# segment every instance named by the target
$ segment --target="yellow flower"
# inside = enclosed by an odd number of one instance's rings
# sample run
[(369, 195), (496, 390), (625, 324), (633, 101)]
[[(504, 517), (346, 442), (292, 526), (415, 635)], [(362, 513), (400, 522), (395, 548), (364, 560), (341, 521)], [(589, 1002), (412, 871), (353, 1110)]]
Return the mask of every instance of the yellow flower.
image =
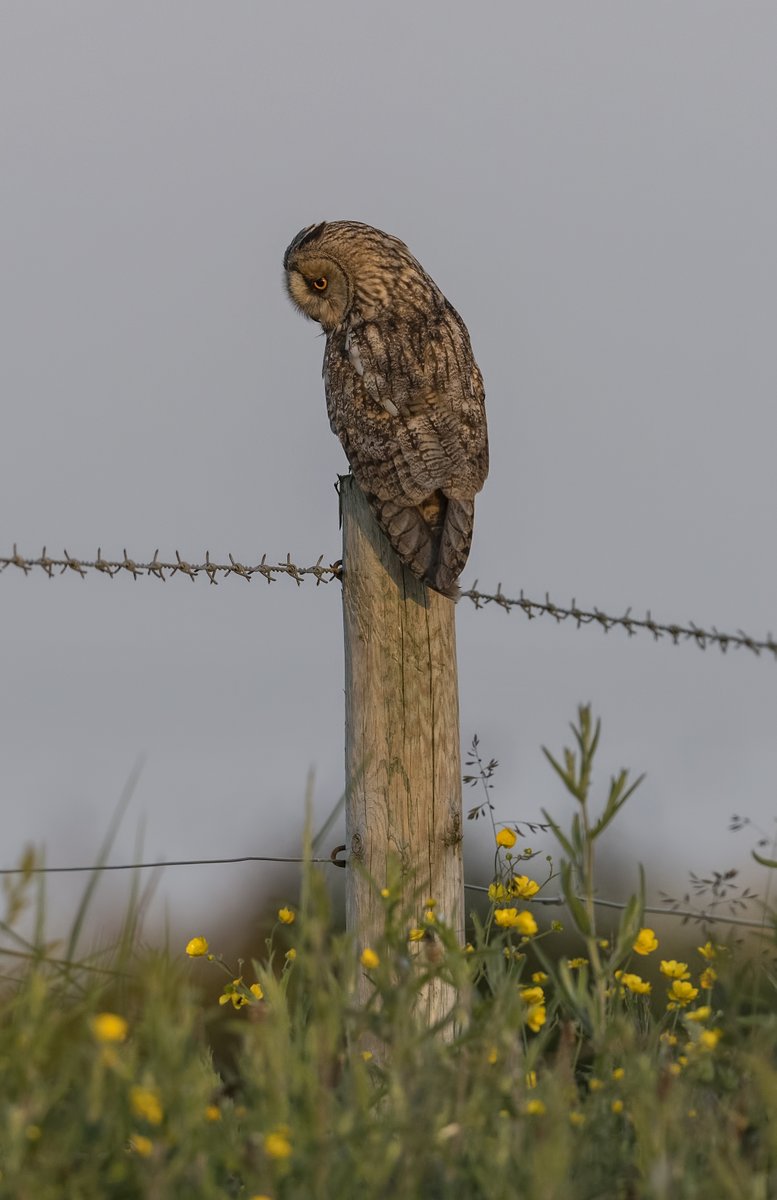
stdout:
[(580, 1127), (584, 1125), (586, 1119), (584, 1113), (574, 1110), (569, 1113), (569, 1118), (570, 1124), (574, 1127)]
[(708, 941), (704, 944), (706, 945), (697, 948), (698, 952), (705, 960), (709, 961), (717, 957), (718, 948)]
[(130, 1138), (130, 1148), (136, 1153), (142, 1157), (149, 1157), (153, 1151), (153, 1143), (149, 1138), (141, 1134), (135, 1133)]
[(618, 1081), (624, 1078), (625, 1074), (625, 1069), (622, 1067), (617, 1067), (612, 1072), (612, 1079)]
[(520, 992), (521, 999), (528, 1004), (543, 1004), (545, 1001), (544, 990), (539, 986), (523, 988)]
[(412, 942), (417, 942), (423, 940), (426, 932), (421, 928), (416, 928), (409, 929), (408, 940)]
[(689, 1021), (702, 1023), (709, 1019), (712, 1010), (710, 1006), (704, 1005), (705, 1006), (700, 1006), (694, 1010), (685, 1014), (685, 1019)]
[(660, 1041), (669, 1046), (675, 1046), (678, 1040), (676, 1035), (669, 1032), (662, 1032), (659, 1037)]
[(589, 1091), (594, 1092), (602, 1090), (604, 1086), (604, 1084), (602, 1080), (596, 1077), (591, 1077), (588, 1082)]
[(530, 1070), (525, 1077), (525, 1082), (527, 1089), (533, 1090), (537, 1085), (537, 1075), (535, 1070)]
[(699, 1043), (700, 1047), (706, 1050), (713, 1050), (715, 1049), (722, 1034), (722, 1030), (718, 1029), (702, 1030), (699, 1039)]
[(424, 913), (424, 920), (428, 923), (433, 923), (435, 920), (435, 916), (433, 908), (427, 908)]
[(369, 1050), (363, 1050), (361, 1053), (362, 1060), (366, 1063), (372, 1060), (373, 1056), (373, 1052)]
[(510, 829), (502, 827), (496, 835), (496, 843), (498, 847), (510, 849), (514, 846), (517, 840), (516, 834)]
[(90, 1022), (93, 1035), (100, 1043), (116, 1043), (123, 1042), (126, 1038), (128, 1030), (128, 1022), (122, 1017), (113, 1013), (103, 1012), (95, 1015)]
[(537, 932), (537, 924), (532, 914), (527, 911), (518, 912), (516, 908), (510, 906), (509, 908), (497, 909), (494, 914), (495, 924), (501, 928), (515, 928), (525, 936), (531, 936)]
[(465, 953), (470, 954), (474, 953), (474, 946), (469, 942), (467, 942), (465, 948)]
[(690, 978), (690, 974), (687, 964), (673, 960), (662, 960), (660, 964), (660, 971), (669, 978), (676, 980), (686, 980)]
[(679, 1063), (674, 1062), (669, 1064), (667, 1069), (670, 1074), (675, 1077), (680, 1075), (682, 1068)]
[(526, 1023), (532, 1032), (537, 1033), (545, 1023), (547, 1018), (546, 1009), (544, 1004), (537, 1003), (529, 1006), (526, 1015)]
[(212, 1104), (205, 1107), (204, 1113), (205, 1119), (210, 1122), (215, 1122), (220, 1121), (222, 1116), (220, 1108), (216, 1104)]
[(242, 977), (239, 977), (230, 984), (226, 985), (224, 991), (219, 997), (219, 1005), (224, 1005), (231, 1002), (236, 1011), (249, 1003), (248, 997), (240, 990), (244, 986)]
[(487, 1056), (487, 1060), (490, 1065), (495, 1065), (498, 1060), (498, 1051), (496, 1047), (492, 1046), (489, 1050)]
[(293, 924), (296, 918), (295, 912), (290, 907), (282, 907), (278, 912), (278, 918), (281, 923), (287, 925)]
[(536, 971), (531, 975), (532, 982), (538, 985), (542, 985), (546, 983), (549, 977), (545, 972), (541, 971)]
[(380, 894), (383, 899), (388, 899), (390, 896), (390, 891), (387, 887), (381, 888)]
[(423, 905), (424, 908), (435, 908), (437, 905), (437, 900), (431, 897), (429, 897), (424, 900)]
[(264, 994), (261, 986), (257, 981), (251, 985), (249, 990), (258, 1001), (264, 998)]
[(285, 954), (285, 958), (288, 962), (292, 962), (296, 959), (297, 955), (296, 949), (292, 947), (287, 950)]
[(641, 955), (647, 955), (655, 951), (659, 945), (658, 940), (653, 930), (649, 928), (642, 928), (639, 932), (632, 948), (635, 952)]
[(546, 1106), (540, 1099), (532, 1098), (525, 1103), (524, 1112), (528, 1115), (534, 1115), (541, 1116), (546, 1113)]
[(198, 936), (191, 939), (187, 944), (185, 950), (186, 954), (190, 957), (199, 957), (207, 954), (209, 946), (207, 939), (203, 936)]
[(492, 903), (502, 901), (507, 899), (507, 891), (501, 882), (495, 882), (489, 885), (488, 892), (489, 899)]
[(635, 994), (650, 994), (652, 987), (651, 983), (642, 979), (639, 975), (626, 972), (616, 972), (616, 976), (621, 986)]
[(519, 898), (526, 900), (530, 899), (539, 892), (539, 885), (533, 880), (524, 875), (515, 875), (509, 886), (510, 894)]
[(624, 1107), (624, 1102), (620, 1099), (614, 1099), (611, 1103), (611, 1111), (615, 1114), (622, 1114)]
[(370, 970), (377, 968), (380, 962), (379, 956), (371, 949), (367, 946), (362, 952), (360, 959), (362, 965), (365, 969)]
[(676, 978), (668, 990), (669, 1002), (668, 1008), (685, 1007), (699, 995), (699, 989), (692, 986), (690, 982), (685, 981)]
[(578, 969), (588, 964), (588, 959), (584, 957), (577, 957), (568, 959), (567, 966), (571, 969)]
[(134, 1114), (152, 1125), (161, 1125), (163, 1118), (163, 1111), (158, 1089), (151, 1087), (132, 1086), (130, 1090), (130, 1105)]
[(264, 1139), (264, 1148), (268, 1157), (278, 1160), (286, 1159), (290, 1157), (293, 1152), (291, 1143), (289, 1139), (287, 1126), (279, 1126), (276, 1130), (267, 1134)]
[(702, 989), (709, 990), (712, 988), (717, 978), (717, 972), (711, 967), (707, 967), (700, 976), (700, 985)]

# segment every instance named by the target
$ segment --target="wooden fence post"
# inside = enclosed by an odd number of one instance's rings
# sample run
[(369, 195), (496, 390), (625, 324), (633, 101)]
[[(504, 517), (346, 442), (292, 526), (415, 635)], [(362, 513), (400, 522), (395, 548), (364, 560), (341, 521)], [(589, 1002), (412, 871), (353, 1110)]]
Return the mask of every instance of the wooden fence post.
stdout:
[[(360, 948), (373, 944), (383, 928), (383, 906), (377, 890), (386, 884), (390, 870), (399, 862), (407, 899), (433, 897), (437, 903), (436, 913), (464, 939), (461, 775), (454, 602), (427, 588), (400, 564), (352, 476), (342, 477), (340, 491), (343, 534), (343, 603), (345, 646), (346, 780), (346, 836), (349, 865), (346, 876), (346, 921)], [(429, 1022), (440, 1019), (451, 1002), (443, 985), (427, 989), (426, 1002)], [(362, 979), (362, 997), (370, 989)]]

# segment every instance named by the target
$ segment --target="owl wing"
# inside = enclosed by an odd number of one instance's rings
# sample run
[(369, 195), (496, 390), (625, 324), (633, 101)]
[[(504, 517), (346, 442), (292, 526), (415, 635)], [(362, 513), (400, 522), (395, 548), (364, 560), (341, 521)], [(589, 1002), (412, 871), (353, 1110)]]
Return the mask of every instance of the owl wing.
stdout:
[(457, 595), (456, 581), (468, 557), (474, 518), (474, 496), (482, 486), (488, 471), (488, 447), (482, 378), (473, 357), (465, 325), (442, 297), (436, 321), (425, 311), (415, 320), (388, 319), (366, 322), (328, 344), (324, 370), (330, 420), (343, 445), (356, 478), (399, 557), (417, 575), (446, 595)]
[(488, 449), (483, 380), (471, 351), (468, 333), (457, 313), (445, 302), (437, 321), (428, 320), (367, 323), (351, 340), (358, 350), (363, 368), (360, 381), (373, 407), (388, 414), (387, 429), (395, 443), (393, 458), (398, 485), (393, 495), (417, 503), (438, 489), (451, 499), (472, 499), (482, 487), (488, 471)]

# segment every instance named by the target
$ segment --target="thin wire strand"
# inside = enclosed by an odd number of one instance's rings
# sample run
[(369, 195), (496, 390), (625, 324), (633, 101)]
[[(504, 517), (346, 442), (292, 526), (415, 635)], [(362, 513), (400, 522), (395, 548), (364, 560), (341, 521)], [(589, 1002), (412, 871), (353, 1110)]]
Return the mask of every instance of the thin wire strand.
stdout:
[[(235, 864), (251, 862), (290, 864), (300, 864), (309, 863), (345, 867), (347, 863), (338, 856), (345, 846), (336, 846), (328, 857), (318, 857), (310, 858), (286, 856), (244, 856), (229, 858), (178, 860), (115, 864), (102, 864), (87, 866), (21, 867), (0, 869), (0, 876), (99, 872), (108, 871), (131, 871), (169, 867)], [(733, 925), (756, 929), (769, 928), (767, 920), (755, 921), (744, 918), (711, 914), (676, 908), (666, 909), (653, 906), (645, 906), (644, 913), (666, 917), (679, 917), (699, 923), (711, 923)], [(566, 903), (562, 896), (547, 897), (535, 896), (527, 902), (550, 907), (564, 907)], [(594, 897), (593, 903), (600, 907), (624, 911), (626, 903)], [(465, 890), (486, 894), (490, 891), (486, 885), (464, 884)]]
[[(218, 584), (220, 578), (235, 575), (249, 582), (258, 574), (269, 584), (284, 576), (292, 579), (299, 587), (307, 577), (315, 579), (317, 586), (342, 576), (342, 564), (336, 561), (326, 566), (323, 555), (311, 566), (298, 566), (288, 553), (284, 562), (268, 563), (266, 553), (256, 565), (245, 565), (229, 553), (229, 563), (214, 563), (206, 551), (204, 562), (190, 563), (175, 550), (175, 561), (161, 561), (157, 549), (152, 559), (140, 562), (130, 557), (125, 548), (122, 559), (104, 559), (99, 547), (95, 559), (79, 559), (64, 551), (62, 557), (49, 557), (45, 547), (38, 558), (23, 557), (14, 543), (12, 555), (0, 556), (0, 573), (10, 567), (15, 567), (26, 575), (41, 569), (50, 577), (73, 572), (83, 578), (90, 572), (95, 571), (112, 578), (119, 574), (129, 574), (135, 579), (153, 577), (164, 582), (179, 573), (193, 581), (200, 574), (206, 575), (212, 585)], [(577, 628), (588, 625), (598, 625), (605, 633), (614, 628), (623, 629), (630, 638), (639, 632), (649, 632), (655, 641), (667, 638), (675, 644), (691, 640), (702, 650), (715, 645), (724, 653), (730, 648), (747, 650), (759, 657), (763, 652), (777, 661), (777, 642), (770, 632), (765, 638), (756, 638), (739, 629), (734, 633), (723, 632), (714, 627), (704, 628), (691, 620), (685, 624), (654, 621), (648, 609), (644, 618), (634, 617), (630, 607), (621, 615), (611, 615), (598, 608), (582, 609), (573, 598), (570, 605), (560, 605), (552, 601), (547, 593), (544, 601), (530, 600), (521, 590), (517, 598), (507, 597), (500, 582), (495, 593), (480, 592), (476, 580), (473, 586), (461, 593), (461, 599), (470, 600), (477, 611), (492, 604), (508, 612), (517, 608), (531, 620), (546, 614), (559, 623), (570, 619)]]

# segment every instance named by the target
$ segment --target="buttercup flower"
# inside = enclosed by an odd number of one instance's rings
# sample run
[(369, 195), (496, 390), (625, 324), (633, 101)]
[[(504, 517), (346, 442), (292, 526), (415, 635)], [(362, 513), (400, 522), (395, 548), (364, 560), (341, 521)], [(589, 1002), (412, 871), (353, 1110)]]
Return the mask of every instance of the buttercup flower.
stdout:
[(417, 942), (423, 940), (426, 932), (421, 928), (410, 928), (408, 935), (408, 940), (412, 942)]
[(668, 990), (669, 1001), (668, 1008), (686, 1007), (689, 1003), (697, 997), (699, 993), (699, 989), (692, 986), (690, 982), (675, 978)]
[(152, 1125), (161, 1125), (163, 1118), (163, 1111), (158, 1089), (150, 1087), (132, 1086), (130, 1090), (130, 1105), (134, 1114)]
[(699, 1044), (702, 1049), (711, 1050), (715, 1049), (722, 1034), (722, 1030), (718, 1029), (703, 1030), (699, 1038)]
[(588, 959), (584, 957), (576, 957), (567, 960), (567, 966), (571, 969), (578, 969), (588, 964)]
[(289, 962), (293, 962), (297, 956), (297, 950), (293, 947), (286, 951), (285, 955), (285, 959)]
[(517, 840), (517, 836), (510, 828), (501, 828), (496, 835), (496, 842), (497, 846), (508, 849), (512, 848), (515, 844)]
[(532, 1032), (537, 1033), (545, 1023), (547, 1018), (546, 1009), (545, 1005), (541, 1003), (537, 1003), (529, 1006), (526, 1014), (526, 1023)]
[(539, 986), (523, 988), (520, 992), (521, 999), (528, 1004), (541, 1004), (545, 1002), (544, 990)]
[(242, 991), (243, 981), (241, 976), (240, 978), (234, 979), (232, 983), (225, 986), (224, 992), (219, 996), (219, 1005), (224, 1005), (231, 1002), (236, 1011), (249, 1003), (248, 998)]
[(524, 875), (515, 875), (509, 886), (511, 895), (526, 900), (530, 899), (539, 892), (539, 885), (533, 880)]
[(541, 971), (537, 971), (532, 974), (531, 979), (534, 984), (541, 985), (545, 984), (548, 980), (548, 976), (545, 972)]
[(365, 969), (370, 970), (377, 968), (380, 962), (379, 956), (370, 948), (366, 947), (362, 952), (360, 959), (362, 965)]
[(697, 947), (698, 952), (705, 960), (709, 961), (717, 957), (717, 952), (718, 948), (709, 941), (707, 941), (704, 946)]
[(204, 1113), (205, 1119), (210, 1122), (215, 1122), (220, 1121), (222, 1116), (220, 1108), (216, 1104), (212, 1104), (205, 1107)]
[(291, 1143), (288, 1134), (288, 1128), (284, 1126), (279, 1126), (276, 1130), (267, 1134), (264, 1139), (264, 1148), (266, 1153), (269, 1157), (277, 1160), (289, 1158), (293, 1152)]
[(633, 973), (623, 972), (616, 972), (616, 978), (622, 987), (635, 994), (650, 994), (652, 987), (649, 981), (645, 981), (638, 975)]
[(489, 885), (488, 892), (489, 899), (492, 903), (502, 901), (507, 899), (507, 892), (504, 886), (501, 882), (495, 882)]
[(647, 955), (655, 951), (659, 945), (658, 940), (653, 930), (649, 928), (642, 928), (639, 932), (632, 948), (635, 952), (641, 955)]
[(537, 933), (538, 927), (533, 915), (527, 911), (518, 912), (515, 907), (496, 909), (494, 916), (495, 924), (501, 928), (516, 928), (522, 935), (531, 936)]
[(673, 960), (662, 960), (660, 964), (660, 971), (669, 978), (677, 980), (686, 980), (690, 978), (690, 974), (687, 964)]
[(707, 967), (700, 976), (700, 985), (702, 989), (708, 990), (712, 988), (717, 978), (717, 972), (711, 967)]
[(287, 925), (293, 924), (296, 918), (295, 912), (291, 908), (283, 907), (278, 912), (278, 918), (281, 923)]
[(258, 1000), (264, 999), (264, 994), (261, 986), (257, 981), (251, 985), (249, 990), (254, 996)]
[(527, 1101), (524, 1107), (524, 1112), (528, 1115), (534, 1115), (541, 1116), (546, 1113), (546, 1106), (541, 1100), (533, 1098)]
[(119, 1043), (125, 1041), (128, 1030), (128, 1023), (124, 1018), (116, 1014), (106, 1012), (95, 1015), (91, 1020), (91, 1026), (92, 1032), (97, 1041), (104, 1043)]
[(700, 1006), (694, 1010), (686, 1013), (684, 1018), (688, 1021), (702, 1023), (709, 1019), (712, 1011), (711, 1007), (707, 1005)]
[(199, 957), (207, 954), (209, 946), (207, 939), (203, 936), (196, 936), (187, 943), (185, 950), (186, 954), (191, 957)]
[(141, 1134), (135, 1133), (130, 1138), (130, 1148), (136, 1153), (142, 1157), (149, 1157), (153, 1151), (153, 1143), (149, 1138)]

